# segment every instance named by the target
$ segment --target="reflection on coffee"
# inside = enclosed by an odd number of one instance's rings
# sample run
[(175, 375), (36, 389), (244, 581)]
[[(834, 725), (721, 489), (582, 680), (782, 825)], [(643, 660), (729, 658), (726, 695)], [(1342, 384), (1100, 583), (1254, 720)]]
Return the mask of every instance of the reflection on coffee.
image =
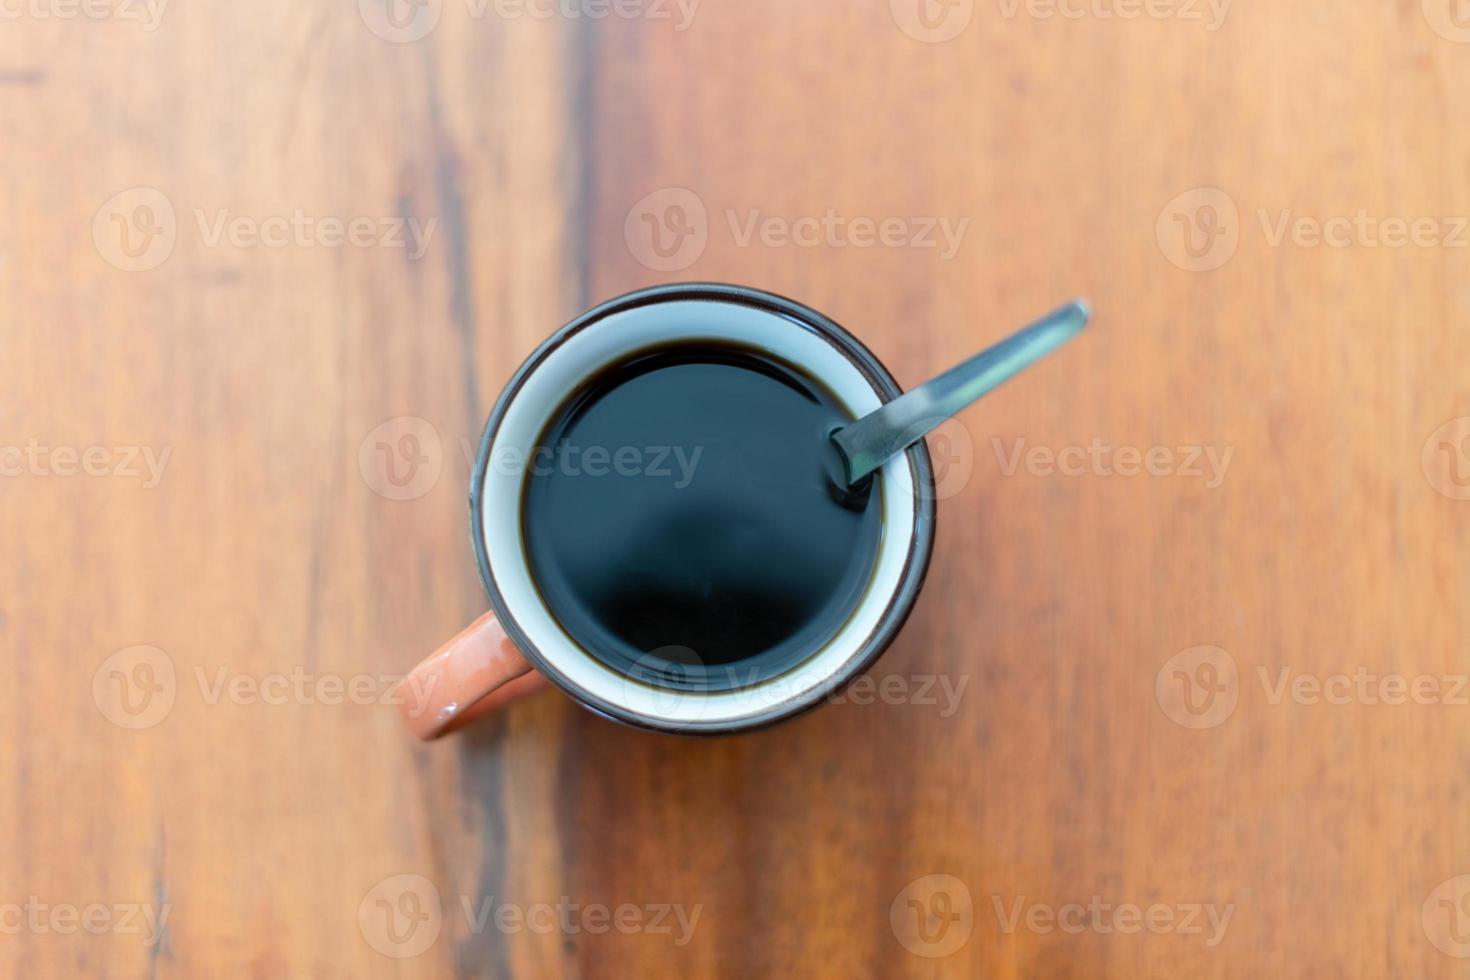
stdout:
[(528, 561), (544, 602), (575, 642), (613, 669), (655, 684), (712, 691), (747, 685), (789, 670), (833, 637), (862, 598), (873, 569), (881, 535), (880, 490), (835, 491), (831, 477), (835, 457), (827, 434), (851, 418), (823, 386), (768, 354), (740, 346), (708, 343), (648, 349), (600, 371), (555, 411), (527, 465), (522, 521)]

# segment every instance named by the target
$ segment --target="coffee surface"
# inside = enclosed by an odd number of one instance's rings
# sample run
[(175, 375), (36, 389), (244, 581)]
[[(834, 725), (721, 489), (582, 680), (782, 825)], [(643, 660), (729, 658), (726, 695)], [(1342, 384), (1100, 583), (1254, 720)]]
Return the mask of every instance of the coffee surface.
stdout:
[(528, 465), (522, 513), (527, 555), (537, 587), (554, 617), (580, 646), (616, 670), (665, 686), (711, 690), (742, 686), (788, 670), (831, 638), (858, 604), (871, 576), (881, 534), (879, 490), (840, 493), (831, 482), (829, 432), (851, 419), (830, 393), (791, 367), (753, 349), (683, 345), (643, 352), (603, 371), (570, 397), (549, 422)]

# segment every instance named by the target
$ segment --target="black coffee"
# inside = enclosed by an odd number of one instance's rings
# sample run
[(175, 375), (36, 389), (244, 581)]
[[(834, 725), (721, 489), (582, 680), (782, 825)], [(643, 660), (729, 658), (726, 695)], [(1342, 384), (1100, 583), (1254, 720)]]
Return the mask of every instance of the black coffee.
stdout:
[(541, 436), (524, 486), (523, 529), (531, 571), (547, 607), (573, 639), (613, 669), (668, 686), (716, 691), (744, 685), (787, 671), (832, 637), (856, 606), (870, 579), (881, 534), (879, 491), (838, 492), (831, 478), (830, 431), (851, 419), (830, 393), (795, 369), (751, 348), (710, 344), (649, 349), (601, 372), (565, 401)]

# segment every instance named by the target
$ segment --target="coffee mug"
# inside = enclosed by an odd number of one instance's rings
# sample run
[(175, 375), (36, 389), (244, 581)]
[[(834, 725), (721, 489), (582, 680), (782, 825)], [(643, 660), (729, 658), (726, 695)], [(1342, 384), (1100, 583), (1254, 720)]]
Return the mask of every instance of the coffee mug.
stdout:
[[(409, 728), (421, 739), (437, 738), (550, 682), (593, 713), (649, 730), (689, 734), (724, 734), (764, 726), (793, 716), (838, 692), (887, 649), (913, 608), (927, 571), (934, 540), (935, 498), (931, 460), (923, 440), (884, 464), (847, 513), (814, 513), (825, 525), (771, 507), (781, 491), (751, 473), (775, 454), (804, 446), (808, 435), (759, 429), (765, 401), (740, 390), (724, 393), (749, 409), (707, 416), (749, 430), (739, 460), (716, 459), (698, 476), (700, 497), (682, 498), (685, 487), (646, 484), (629, 494), (611, 482), (614, 453), (600, 450), (597, 481), (548, 483), (558, 422), (613, 399), (578, 392), (614, 390), (608, 376), (683, 380), (678, 398), (659, 408), (668, 422), (699, 426), (706, 417), (689, 407), (707, 384), (710, 398), (723, 397), (716, 380), (738, 374), (679, 374), (685, 365), (728, 360), (770, 391), (811, 416), (825, 400), (842, 419), (859, 418), (902, 393), (891, 374), (855, 337), (823, 315), (793, 300), (741, 286), (698, 283), (653, 287), (613, 299), (579, 316), (540, 345), (512, 377), (490, 414), (475, 460), (469, 495), (472, 545), (491, 610), (417, 666), (402, 683), (414, 696), (399, 699)], [(860, 582), (846, 572), (847, 591), (832, 590), (839, 614), (790, 637), (780, 655), (753, 649), (748, 663), (739, 656), (743, 626), (793, 612), (783, 598), (827, 571), (781, 543), (814, 527), (858, 528), (860, 518), (872, 522), (871, 550), (847, 552), (846, 534), (807, 537), (800, 547), (861, 568)], [(602, 632), (549, 577), (558, 573), (550, 540), (580, 569), (601, 567), (597, 581), (615, 586), (616, 630)], [(659, 644), (662, 611), (656, 598), (641, 602), (638, 589), (665, 586), (678, 581), (717, 622), (683, 621), (673, 643)], [(639, 527), (609, 527), (584, 511), (612, 498), (637, 507), (643, 492), (659, 495), (644, 502)], [(720, 520), (689, 524), (681, 508), (683, 500), (718, 501)], [(771, 578), (733, 588), (723, 566), (738, 558), (742, 575)], [(721, 648), (714, 660), (681, 643), (688, 634)], [(582, 530), (545, 535), (545, 513)], [(690, 586), (689, 564), (716, 574)], [(642, 541), (626, 555), (609, 542)], [(753, 516), (742, 494), (761, 497)], [(762, 529), (761, 506), (775, 530)], [(542, 500), (563, 500), (560, 512)]]

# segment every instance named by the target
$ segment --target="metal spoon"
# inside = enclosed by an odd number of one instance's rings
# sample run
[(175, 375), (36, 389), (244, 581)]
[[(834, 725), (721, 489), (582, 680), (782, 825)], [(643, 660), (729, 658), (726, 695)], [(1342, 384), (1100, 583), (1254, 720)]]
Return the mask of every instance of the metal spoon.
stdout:
[(961, 364), (832, 433), (831, 438), (842, 454), (849, 487), (854, 485), (962, 409), (1051, 352), (1080, 332), (1090, 319), (1090, 309), (1084, 300), (1074, 300)]

